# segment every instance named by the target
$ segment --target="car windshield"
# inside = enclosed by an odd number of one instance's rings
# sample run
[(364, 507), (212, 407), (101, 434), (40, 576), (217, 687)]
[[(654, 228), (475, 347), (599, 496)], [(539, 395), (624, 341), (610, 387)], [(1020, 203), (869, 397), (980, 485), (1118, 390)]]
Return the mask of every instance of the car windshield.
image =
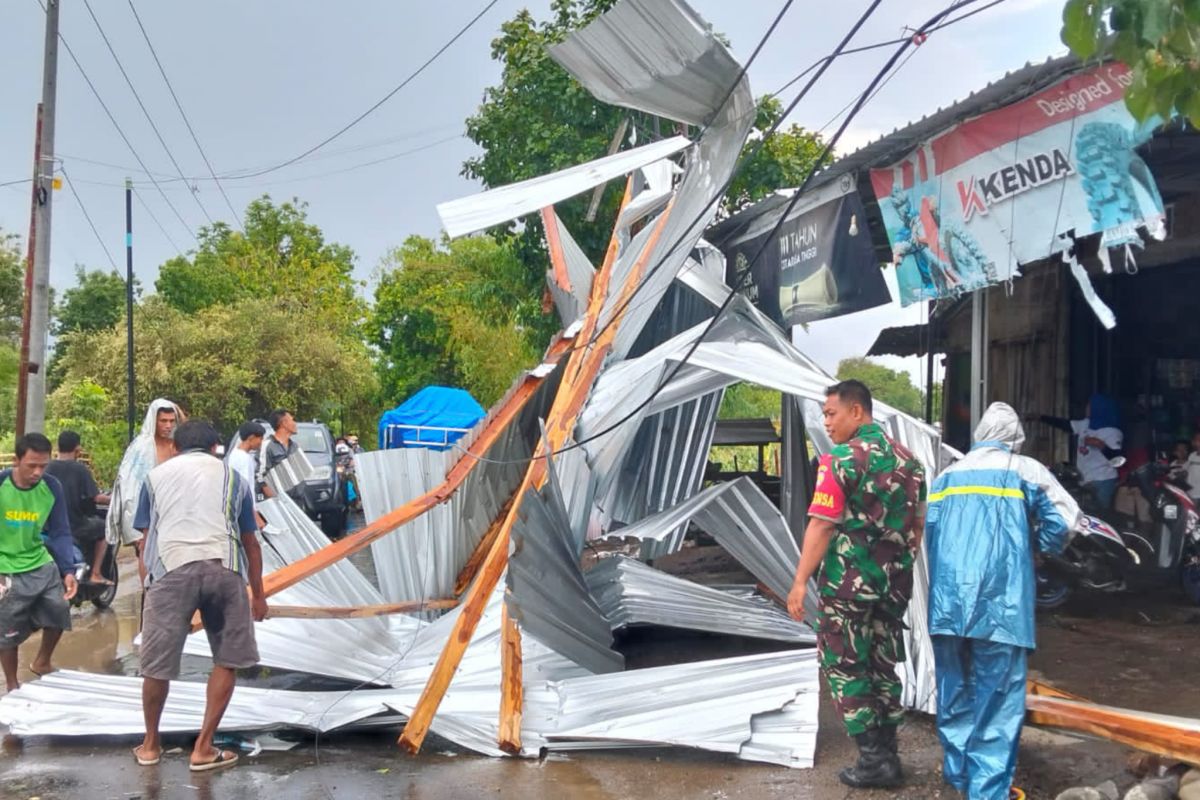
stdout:
[(318, 427), (299, 426), (294, 438), (296, 439), (302, 450), (308, 453), (323, 453), (328, 452), (329, 447), (322, 430)]

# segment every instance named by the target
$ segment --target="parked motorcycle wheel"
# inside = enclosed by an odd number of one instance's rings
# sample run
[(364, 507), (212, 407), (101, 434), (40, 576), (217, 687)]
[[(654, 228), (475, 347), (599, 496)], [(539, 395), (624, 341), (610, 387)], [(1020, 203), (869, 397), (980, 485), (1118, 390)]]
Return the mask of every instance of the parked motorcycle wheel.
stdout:
[(109, 546), (102, 565), (102, 573), (104, 577), (111, 581), (111, 585), (107, 586), (103, 591), (92, 597), (91, 601), (97, 609), (108, 609), (115, 599), (117, 593), (119, 572), (117, 564), (117, 556), (119, 549), (119, 545)]
[(1069, 600), (1073, 592), (1073, 586), (1064, 579), (1051, 575), (1044, 575), (1040, 573), (1037, 576), (1037, 586), (1036, 603), (1038, 608), (1044, 610), (1053, 610), (1061, 607)]
[(1193, 558), (1185, 562), (1182, 567), (1181, 574), (1181, 586), (1189, 601), (1195, 605), (1200, 605), (1200, 562)]

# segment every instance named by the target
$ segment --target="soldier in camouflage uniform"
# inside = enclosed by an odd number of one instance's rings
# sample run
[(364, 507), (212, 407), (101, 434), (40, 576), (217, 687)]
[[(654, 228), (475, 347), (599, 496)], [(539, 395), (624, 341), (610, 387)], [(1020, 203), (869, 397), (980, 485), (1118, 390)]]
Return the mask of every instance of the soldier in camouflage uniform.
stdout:
[(854, 787), (893, 787), (903, 780), (896, 745), (896, 730), (903, 718), (896, 664), (905, 658), (902, 620), (913, 590), (913, 563), (920, 546), (926, 495), (923, 466), (908, 451), (888, 437), (873, 420), (870, 390), (859, 381), (845, 381), (828, 389), (824, 412), (826, 429), (836, 446), (821, 459), (800, 562), (788, 603), (791, 615), (802, 620), (809, 582), (820, 567), (816, 585), (820, 608), (818, 627), (819, 659), (834, 701), (849, 734), (855, 738), (861, 754), (857, 764), (842, 771), (839, 779)]

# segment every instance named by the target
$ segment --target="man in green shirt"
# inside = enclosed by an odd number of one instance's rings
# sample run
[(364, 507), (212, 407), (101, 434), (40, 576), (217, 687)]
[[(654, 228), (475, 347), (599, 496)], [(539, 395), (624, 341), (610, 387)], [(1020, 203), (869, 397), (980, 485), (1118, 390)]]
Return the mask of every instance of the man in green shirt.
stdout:
[(29, 668), (36, 674), (41, 675), (52, 671), (52, 655), (63, 631), (70, 629), (70, 600), (77, 590), (74, 549), (62, 487), (54, 477), (44, 474), (51, 456), (51, 442), (41, 433), (28, 433), (16, 441), (14, 468), (0, 472), (0, 513), (3, 525), (0, 529), (0, 662), (9, 692), (18, 688), (18, 647), (37, 629), (44, 631), (40, 648)]

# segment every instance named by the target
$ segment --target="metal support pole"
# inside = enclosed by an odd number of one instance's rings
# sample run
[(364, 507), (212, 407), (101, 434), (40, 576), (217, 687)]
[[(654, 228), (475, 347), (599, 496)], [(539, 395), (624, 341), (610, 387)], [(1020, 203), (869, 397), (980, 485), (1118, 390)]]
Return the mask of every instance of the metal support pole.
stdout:
[(134, 290), (132, 237), (132, 181), (127, 177), (125, 181), (126, 243), (126, 290), (127, 404), (128, 440), (131, 444), (134, 438), (135, 414), (134, 400), (135, 384), (134, 361), (134, 331), (133, 324)]
[(34, 256), (37, 237), (37, 223), (39, 200), (43, 191), (39, 182), (43, 109), (40, 102), (37, 107), (35, 129), (33, 173), (31, 188), (31, 201), (27, 256), (23, 290), (22, 311), (22, 322), (20, 342), (18, 384), (16, 403), (15, 435), (18, 439), (25, 434), (26, 404), (28, 388), (30, 338), (30, 322), (34, 277)]
[(934, 376), (935, 336), (934, 303), (930, 300), (928, 320), (926, 327), (926, 335), (928, 340), (926, 358), (926, 387), (925, 410), (925, 420), (927, 424), (933, 424), (934, 394)]
[(27, 369), (27, 383), (24, 431), (43, 431), (45, 418), (46, 360), (50, 306), (49, 280), (54, 161), (54, 148), (59, 12), (60, 0), (47, 0), (42, 104), (43, 112), (39, 155), (34, 184), (37, 199), (36, 234), (34, 245), (33, 283), (27, 323), (29, 342)]
[(988, 351), (987, 289), (979, 289), (972, 294), (971, 363), (971, 427), (972, 435), (984, 411), (988, 393), (987, 374), (988, 368), (987, 349)]

